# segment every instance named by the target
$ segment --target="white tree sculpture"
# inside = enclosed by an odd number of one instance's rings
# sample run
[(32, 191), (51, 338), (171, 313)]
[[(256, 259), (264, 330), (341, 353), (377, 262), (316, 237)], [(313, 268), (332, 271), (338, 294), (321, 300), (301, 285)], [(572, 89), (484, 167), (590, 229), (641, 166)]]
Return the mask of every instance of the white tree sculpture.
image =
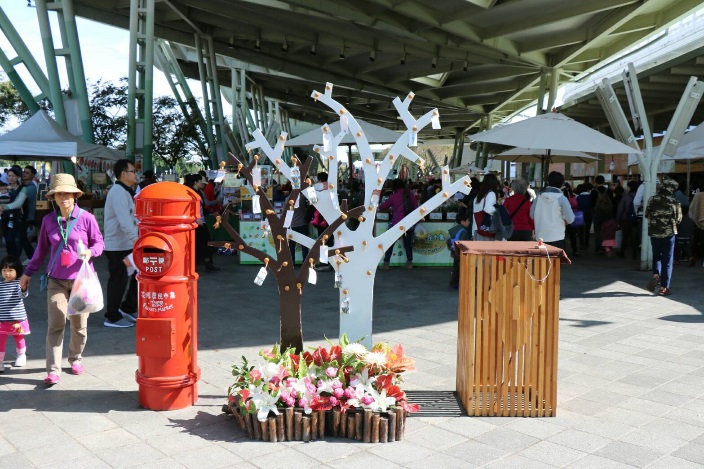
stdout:
[[(391, 229), (375, 237), (374, 227), (378, 203), (378, 194), (397, 159), (403, 157), (422, 166), (424, 161), (409, 147), (416, 145), (418, 132), (434, 120), (435, 127), (440, 123), (437, 108), (415, 120), (408, 109), (414, 95), (410, 92), (402, 102), (397, 96), (392, 102), (407, 128), (381, 161), (375, 161), (368, 139), (355, 119), (344, 106), (332, 98), (333, 85), (327, 82), (324, 93), (313, 92), (311, 97), (329, 106), (340, 118), (341, 130), (338, 135), (332, 135), (328, 125), (322, 126), (324, 146), (314, 148), (328, 162), (329, 188), (319, 194), (314, 205), (327, 221), (336, 220), (343, 214), (338, 206), (337, 183), (337, 153), (337, 146), (347, 132), (352, 134), (362, 160), (364, 172), (364, 215), (355, 231), (348, 229), (346, 225), (340, 225), (335, 231), (335, 248), (330, 250), (328, 260), (336, 271), (336, 284), (340, 291), (340, 336), (344, 333), (353, 341), (362, 340), (365, 345), (372, 346), (373, 293), (376, 270), (385, 252), (411, 227), (457, 192), (468, 193), (470, 189), (469, 177), (465, 177), (451, 184), (448, 166), (442, 168), (442, 190), (411, 213)], [(314, 240), (289, 229), (288, 238), (309, 247), (313, 246)], [(342, 246), (347, 251), (341, 255), (335, 254)]]

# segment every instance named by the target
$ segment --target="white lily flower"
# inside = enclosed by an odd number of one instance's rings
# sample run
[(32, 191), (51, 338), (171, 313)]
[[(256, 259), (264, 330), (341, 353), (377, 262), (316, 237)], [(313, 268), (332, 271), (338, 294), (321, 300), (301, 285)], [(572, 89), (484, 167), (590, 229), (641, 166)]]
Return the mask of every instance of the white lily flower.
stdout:
[(255, 406), (258, 410), (257, 419), (261, 422), (266, 420), (270, 411), (279, 416), (279, 412), (276, 406), (276, 403), (279, 399), (280, 392), (278, 392), (274, 395), (262, 390), (261, 388), (255, 388), (253, 391), (252, 400)]
[(378, 410), (381, 412), (385, 412), (388, 408), (396, 403), (396, 399), (392, 397), (387, 397), (385, 389), (380, 393), (373, 389), (367, 391), (374, 399), (373, 410)]

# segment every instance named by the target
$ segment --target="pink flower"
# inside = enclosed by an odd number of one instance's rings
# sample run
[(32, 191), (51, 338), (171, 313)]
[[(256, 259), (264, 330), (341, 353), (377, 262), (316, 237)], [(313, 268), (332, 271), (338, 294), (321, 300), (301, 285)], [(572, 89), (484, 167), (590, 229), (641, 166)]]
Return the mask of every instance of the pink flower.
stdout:
[(348, 399), (353, 399), (356, 397), (356, 393), (354, 388), (350, 387), (349, 387), (344, 390), (344, 396)]
[(255, 367), (250, 373), (250, 378), (252, 382), (255, 382), (260, 380), (262, 375), (261, 376), (261, 372), (257, 369)]
[(264, 349), (260, 352), (262, 357), (266, 359), (272, 359), (276, 358), (276, 355), (272, 353), (271, 349)]
[(367, 405), (369, 405), (373, 403), (374, 402), (374, 398), (368, 395), (366, 395), (361, 398), (361, 400), (362, 404)]
[(326, 375), (331, 378), (335, 377), (337, 375), (338, 371), (338, 369), (334, 367), (328, 367), (325, 371)]
[(338, 398), (338, 399), (342, 397), (345, 393), (343, 389), (341, 388), (335, 388), (334, 387), (333, 392), (334, 397)]
[(330, 404), (333, 406), (337, 406), (339, 403), (338, 399), (336, 397), (332, 396), (330, 396), (329, 399)]
[(332, 381), (331, 385), (333, 389), (340, 388), (342, 388), (343, 384), (343, 383), (337, 378)]
[(300, 398), (298, 402), (299, 407), (303, 407), (304, 408), (308, 406), (308, 400), (305, 398)]

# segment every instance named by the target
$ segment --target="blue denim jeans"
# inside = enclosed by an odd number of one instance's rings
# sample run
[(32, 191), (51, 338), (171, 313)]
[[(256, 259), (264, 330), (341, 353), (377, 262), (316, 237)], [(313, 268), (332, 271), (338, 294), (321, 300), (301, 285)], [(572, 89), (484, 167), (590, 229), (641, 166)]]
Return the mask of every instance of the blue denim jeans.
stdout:
[(663, 238), (650, 237), (653, 255), (653, 273), (660, 275), (660, 284), (662, 288), (669, 288), (673, 267), (675, 235)]

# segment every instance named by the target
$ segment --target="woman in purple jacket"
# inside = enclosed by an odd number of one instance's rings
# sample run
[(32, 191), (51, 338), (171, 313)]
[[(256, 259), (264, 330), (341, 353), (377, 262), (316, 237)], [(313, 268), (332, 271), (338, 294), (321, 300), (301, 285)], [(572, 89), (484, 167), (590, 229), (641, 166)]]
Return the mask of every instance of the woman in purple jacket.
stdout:
[[(392, 195), (379, 205), (378, 210), (383, 211), (390, 209), (392, 210), (392, 215), (389, 229), (399, 223), (404, 217), (417, 208), (418, 204), (413, 194), (408, 191), (405, 186), (405, 181), (401, 179), (394, 179), (391, 184), (392, 188)], [(413, 226), (405, 231), (403, 238), (403, 243), (407, 259), (406, 268), (410, 270), (414, 267), (412, 263), (413, 259), (412, 244), (414, 232)], [(384, 263), (381, 270), (388, 270), (393, 249), (393, 245), (385, 252)]]
[(75, 202), (82, 194), (76, 184), (74, 177), (69, 174), (54, 174), (51, 179), (50, 191), (46, 194), (47, 199), (54, 202), (57, 211), (48, 214), (43, 218), (35, 252), (20, 280), (20, 286), (25, 290), (29, 284), (32, 276), (43, 265), (46, 255), (50, 254), (48, 270), (48, 327), (46, 345), (46, 367), (48, 375), (43, 382), (50, 386), (60, 382), (64, 332), (67, 315), (69, 320), (71, 329), (68, 360), (73, 375), (83, 374), (82, 354), (87, 340), (88, 313), (68, 315), (67, 311), (68, 301), (75, 279), (82, 264), (81, 260), (89, 260), (93, 257), (101, 255), (105, 246), (96, 219), (91, 213), (79, 208)]

